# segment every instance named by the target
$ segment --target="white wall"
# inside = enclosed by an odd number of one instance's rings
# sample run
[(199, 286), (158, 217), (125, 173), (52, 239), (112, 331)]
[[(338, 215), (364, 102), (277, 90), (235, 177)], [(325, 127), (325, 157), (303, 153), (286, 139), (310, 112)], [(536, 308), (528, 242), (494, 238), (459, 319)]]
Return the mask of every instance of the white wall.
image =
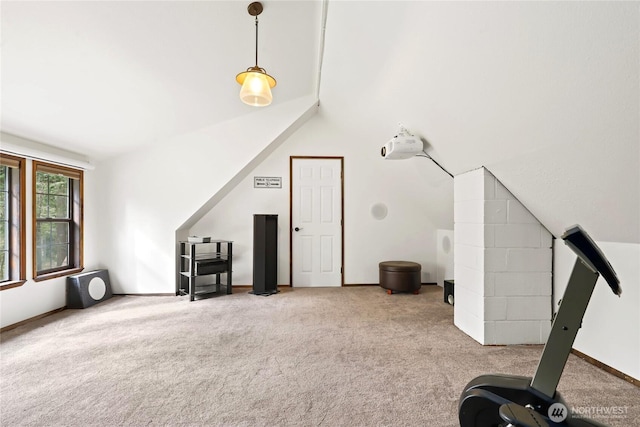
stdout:
[[(25, 194), (27, 211), (25, 228), (26, 232), (26, 275), (27, 281), (21, 286), (0, 291), (0, 327), (8, 326), (19, 322), (66, 306), (66, 277), (62, 277), (36, 282), (32, 280), (33, 274), (32, 257), (33, 251), (33, 237), (31, 211), (32, 201), (32, 160), (26, 160), (26, 183)], [(84, 172), (84, 255), (83, 259), (84, 272), (103, 267), (97, 254), (97, 232), (99, 213), (96, 209), (96, 200), (98, 196), (96, 189), (95, 173), (90, 170)], [(47, 156), (45, 151), (40, 150), (41, 157), (46, 160)], [(56, 149), (57, 160), (64, 158)]]
[[(452, 227), (452, 180), (428, 160), (421, 158), (394, 161), (382, 159), (379, 148), (393, 135), (394, 127), (388, 132), (363, 138), (363, 133), (343, 128), (341, 122), (326, 116), (321, 105), (320, 111), (261, 164), (197, 223), (190, 229), (189, 234), (220, 237), (234, 241), (234, 285), (252, 285), (252, 216), (256, 213), (279, 214), (279, 284), (289, 284), (289, 155), (344, 156), (344, 230), (345, 264), (344, 276), (346, 284), (378, 284), (378, 262), (391, 259), (400, 259), (418, 262), (422, 265), (422, 281), (428, 283), (436, 282), (436, 241), (438, 227)], [(253, 176), (282, 176), (282, 189), (253, 189)], [(378, 220), (371, 215), (371, 205), (383, 202), (388, 208), (386, 219)], [(449, 218), (441, 223), (434, 223), (433, 210), (438, 210), (437, 218), (448, 214)], [(449, 198), (449, 203), (432, 204), (434, 193), (440, 200)]]
[(279, 138), (300, 117), (315, 109), (317, 101), (309, 96), (213, 126), (157, 143), (144, 149), (100, 163), (96, 168), (98, 178), (99, 208), (102, 214), (100, 232), (100, 259), (109, 269), (114, 293), (175, 293), (175, 276), (176, 232), (196, 214), (219, 191), (267, 147)]
[[(636, 244), (609, 242), (596, 242), (607, 258), (618, 276), (623, 291), (620, 297), (615, 296), (604, 279), (600, 278), (596, 285), (574, 344), (575, 349), (636, 379), (640, 378), (640, 245)], [(561, 239), (555, 239), (554, 244), (554, 310), (557, 311), (559, 298), (562, 298), (577, 256), (564, 243)]]

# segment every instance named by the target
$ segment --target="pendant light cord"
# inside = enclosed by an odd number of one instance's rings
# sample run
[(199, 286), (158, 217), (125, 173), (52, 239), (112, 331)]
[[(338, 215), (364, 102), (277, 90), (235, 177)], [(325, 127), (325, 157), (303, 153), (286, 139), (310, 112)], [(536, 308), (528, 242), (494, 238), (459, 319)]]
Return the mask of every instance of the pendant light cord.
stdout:
[(258, 18), (257, 14), (255, 18), (256, 34), (256, 44), (255, 63), (256, 69), (258, 66)]

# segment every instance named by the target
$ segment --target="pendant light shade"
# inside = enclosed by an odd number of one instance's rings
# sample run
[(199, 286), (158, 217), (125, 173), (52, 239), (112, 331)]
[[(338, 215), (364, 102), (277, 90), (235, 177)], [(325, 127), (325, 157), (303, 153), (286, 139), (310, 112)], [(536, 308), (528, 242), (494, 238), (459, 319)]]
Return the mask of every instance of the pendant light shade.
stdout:
[(241, 73), (236, 76), (236, 80), (242, 85), (240, 93), (240, 97), (243, 102), (249, 105), (256, 106), (268, 106), (272, 101), (272, 97), (271, 88), (276, 85), (275, 79), (266, 73), (263, 69), (256, 67), (251, 67), (246, 71)]
[(239, 73), (236, 77), (236, 81), (242, 85), (240, 93), (240, 99), (245, 103), (252, 106), (268, 106), (272, 101), (272, 97), (271, 88), (275, 87), (276, 81), (273, 77), (266, 73), (266, 71), (258, 66), (258, 15), (262, 12), (263, 8), (261, 2), (253, 2), (248, 7), (248, 12), (251, 16), (255, 16), (256, 36), (256, 51), (255, 55), (256, 61), (256, 65), (247, 69), (246, 71)]

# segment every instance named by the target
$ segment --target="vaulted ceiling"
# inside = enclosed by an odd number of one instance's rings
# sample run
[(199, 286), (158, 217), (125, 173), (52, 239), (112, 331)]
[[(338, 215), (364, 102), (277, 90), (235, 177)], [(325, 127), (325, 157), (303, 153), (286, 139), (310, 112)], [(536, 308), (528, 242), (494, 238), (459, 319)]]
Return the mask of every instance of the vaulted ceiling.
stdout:
[[(274, 105), (318, 93), (323, 121), (352, 139), (367, 140), (375, 151), (395, 133), (399, 122), (428, 141), (429, 152), (455, 175), (485, 165), (558, 237), (565, 226), (579, 221), (598, 240), (640, 243), (640, 64), (640, 2), (579, 2), (265, 1), (260, 19), (259, 64), (279, 81), (274, 91)], [(254, 64), (255, 26), (247, 11), (248, 1), (112, 1), (24, 2), (2, 1), (1, 130), (84, 154), (98, 160), (256, 111), (240, 102), (235, 75)]]
[[(255, 22), (247, 10), (250, 1), (50, 1), (34, 2), (2, 1), (0, 6), (2, 46), (2, 128), (5, 132), (81, 153), (95, 159), (103, 158), (252, 112), (254, 108), (241, 103), (235, 76), (255, 64)], [(267, 1), (259, 18), (259, 64), (279, 82), (274, 90), (274, 104), (315, 93), (318, 70), (321, 2), (316, 1)]]

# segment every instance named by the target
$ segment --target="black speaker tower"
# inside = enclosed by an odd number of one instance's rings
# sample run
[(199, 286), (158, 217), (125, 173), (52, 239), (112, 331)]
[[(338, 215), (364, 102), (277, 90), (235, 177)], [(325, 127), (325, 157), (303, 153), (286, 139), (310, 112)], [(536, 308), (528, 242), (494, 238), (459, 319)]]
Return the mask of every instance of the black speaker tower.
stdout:
[(252, 293), (258, 295), (270, 295), (278, 292), (277, 287), (277, 252), (278, 215), (255, 214), (254, 219), (253, 265), (254, 263), (253, 276), (253, 289)]

